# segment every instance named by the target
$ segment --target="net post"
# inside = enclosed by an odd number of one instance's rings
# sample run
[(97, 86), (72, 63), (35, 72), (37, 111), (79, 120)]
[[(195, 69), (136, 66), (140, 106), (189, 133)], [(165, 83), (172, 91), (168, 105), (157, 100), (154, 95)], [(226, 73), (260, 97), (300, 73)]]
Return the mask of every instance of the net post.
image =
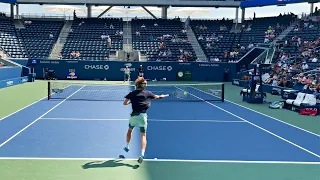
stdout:
[(48, 93), (47, 95), (48, 97), (47, 96), (48, 100), (50, 100), (50, 96), (51, 88), (51, 84), (49, 80), (48, 82), (48, 89), (46, 90), (48, 90), (47, 94)]
[(225, 92), (225, 85), (226, 84), (222, 83), (222, 94), (221, 99), (222, 97), (222, 102), (224, 102), (225, 96), (224, 98)]

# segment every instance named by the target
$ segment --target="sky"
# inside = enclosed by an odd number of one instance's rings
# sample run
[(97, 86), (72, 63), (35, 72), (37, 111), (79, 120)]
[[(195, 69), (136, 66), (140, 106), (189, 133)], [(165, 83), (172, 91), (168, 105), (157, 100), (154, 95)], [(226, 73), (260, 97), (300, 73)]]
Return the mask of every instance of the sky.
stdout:
[[(284, 6), (271, 6), (251, 8), (246, 8), (246, 14), (245, 18), (252, 18), (255, 11), (256, 13), (256, 17), (260, 17), (275, 16), (279, 15), (281, 13), (286, 13), (291, 12), (296, 14), (309, 13), (310, 11), (310, 5), (307, 3), (300, 3), (298, 4), (292, 4)], [(193, 14), (190, 16), (194, 19), (219, 19), (226, 18), (233, 19), (235, 18), (236, 10), (233, 8), (203, 8), (208, 10), (211, 12), (204, 14)], [(72, 12), (68, 13), (46, 11), (44, 8), (47, 6), (33, 5), (19, 5), (19, 14), (40, 15), (46, 14), (46, 16), (51, 15), (49, 16), (63, 15), (72, 16)], [(146, 13), (123, 14), (117, 13), (106, 14), (105, 16), (116, 17), (136, 17), (134, 16), (143, 17), (152, 17)], [(10, 5), (8, 4), (0, 3), (0, 12), (4, 12), (9, 13), (10, 11)], [(168, 17), (171, 18), (179, 15), (179, 17), (183, 18), (188, 16), (188, 14), (182, 13), (178, 14), (174, 13), (172, 14), (168, 14)], [(97, 16), (102, 11), (94, 11), (92, 16)], [(86, 6), (73, 6), (78, 8), (82, 8), (84, 12), (86, 10)], [(85, 13), (79, 12), (76, 14), (79, 16), (85, 16)], [(169, 11), (173, 11), (181, 8), (169, 8), (168, 12)], [(320, 8), (320, 3), (315, 3), (314, 7)], [(157, 16), (160, 17), (160, 13), (153, 13)], [(241, 16), (241, 10), (239, 10), (239, 19)], [(131, 9), (137, 8), (139, 7), (131, 7)], [(124, 8), (122, 7), (116, 7), (119, 8)]]

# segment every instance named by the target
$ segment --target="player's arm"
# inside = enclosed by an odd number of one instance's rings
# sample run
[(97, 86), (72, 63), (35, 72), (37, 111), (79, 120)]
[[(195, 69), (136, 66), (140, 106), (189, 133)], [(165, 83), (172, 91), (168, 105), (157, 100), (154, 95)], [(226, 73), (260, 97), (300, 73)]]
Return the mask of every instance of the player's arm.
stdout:
[(123, 105), (129, 105), (131, 103), (130, 99), (128, 99), (126, 98), (123, 103)]
[(129, 94), (124, 97), (125, 99), (123, 103), (123, 105), (128, 105), (132, 102), (130, 100), (131, 94), (130, 92)]
[(161, 99), (166, 97), (169, 95), (154, 95), (154, 94), (150, 92), (150, 95), (151, 99)]

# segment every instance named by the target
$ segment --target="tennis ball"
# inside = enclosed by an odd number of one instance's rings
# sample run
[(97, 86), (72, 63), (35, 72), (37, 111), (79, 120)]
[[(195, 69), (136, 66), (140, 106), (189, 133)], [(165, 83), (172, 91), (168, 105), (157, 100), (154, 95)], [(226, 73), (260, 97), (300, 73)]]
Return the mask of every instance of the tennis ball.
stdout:
[(185, 95), (189, 94), (185, 91), (184, 94)]

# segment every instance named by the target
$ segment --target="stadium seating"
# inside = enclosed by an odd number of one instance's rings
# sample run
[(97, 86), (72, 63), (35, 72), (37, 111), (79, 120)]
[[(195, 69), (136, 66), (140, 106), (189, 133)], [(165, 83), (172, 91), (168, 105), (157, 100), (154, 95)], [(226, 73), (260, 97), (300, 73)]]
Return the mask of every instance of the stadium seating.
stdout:
[[(239, 59), (248, 52), (251, 48), (247, 47), (251, 44), (253, 45), (265, 43), (266, 30), (274, 30), (274, 37), (270, 38), (270, 42), (279, 34), (294, 20), (295, 16), (291, 15), (274, 17), (262, 18), (256, 18), (252, 20), (248, 20), (244, 21), (241, 25), (241, 33), (230, 33), (233, 24), (233, 20), (195, 20), (191, 21), (191, 26), (194, 32), (197, 37), (200, 44), (206, 55), (210, 59), (217, 58), (223, 62), (231, 61), (235, 61)], [(213, 38), (218, 39), (211, 41), (206, 40), (206, 37)], [(233, 52), (238, 52), (238, 54), (234, 56), (229, 55)], [(210, 41), (211, 47), (206, 46)], [(202, 37), (205, 39), (202, 40), (198, 37)], [(279, 26), (277, 29), (277, 25)]]
[(17, 29), (17, 36), (24, 41), (23, 42), (23, 43), (28, 53), (28, 57), (31, 58), (48, 58), (49, 55), (51, 51), (59, 36), (59, 34), (64, 24), (64, 21), (55, 21), (37, 20), (39, 21), (32, 20), (30, 24), (25, 22), (25, 28), (23, 29)]
[[(216, 20), (192, 20), (191, 22), (191, 26), (195, 34), (198, 39), (198, 41), (206, 55), (208, 59), (217, 58), (221, 61), (227, 61), (230, 59), (224, 56), (224, 52), (226, 51), (230, 52), (234, 47), (234, 43), (236, 35), (235, 33), (230, 33), (231, 27), (232, 29), (233, 21), (231, 20), (220, 20), (222, 21)], [(217, 40), (206, 40), (206, 38), (213, 38), (211, 37), (219, 39)], [(212, 43), (211, 47), (207, 47), (208, 42)], [(199, 37), (203, 37), (203, 41), (201, 38), (199, 40)], [(212, 41), (215, 41), (214, 46), (212, 42)], [(221, 29), (219, 28), (225, 28), (223, 29), (219, 30)], [(204, 29), (202, 28), (205, 27)]]
[[(191, 44), (187, 40), (187, 34), (182, 32), (183, 28), (183, 23), (178, 20), (153, 20), (149, 19), (147, 20), (132, 20), (132, 29), (133, 45), (133, 49), (138, 50), (145, 51), (149, 61), (176, 61), (179, 57), (181, 55), (180, 51), (181, 47), (185, 52), (191, 52), (192, 54), (189, 60), (196, 60), (196, 56), (193, 50)], [(168, 52), (170, 49), (172, 55), (168, 56), (158, 55), (162, 52)], [(160, 49), (159, 46), (161, 42), (165, 42), (166, 46)], [(145, 28), (141, 26), (145, 24)], [(157, 23), (158, 26), (153, 25)], [(137, 34), (139, 31), (140, 35)]]
[(3, 49), (5, 51), (13, 58), (24, 58), (28, 57), (25, 49), (22, 42), (17, 36), (15, 29), (15, 26), (13, 20), (5, 19), (0, 19), (0, 45)]
[(301, 20), (297, 26), (280, 42), (278, 42), (282, 44), (280, 51), (277, 52), (275, 58), (274, 56), (274, 61), (278, 60), (279, 57), (280, 59), (280, 54), (286, 53), (289, 57), (296, 57), (301, 56), (302, 50), (302, 49), (297, 46), (298, 39), (300, 38), (302, 43), (305, 41), (310, 42), (315, 40), (320, 37), (320, 22), (306, 21)]
[[(66, 42), (62, 51), (62, 55), (64, 59), (97, 60), (102, 60), (109, 56), (109, 50), (119, 50), (123, 49), (123, 44), (122, 40), (120, 36), (116, 36), (116, 32), (123, 31), (123, 24), (122, 19), (116, 18), (110, 19), (78, 19), (74, 20), (71, 28), (72, 30), (69, 34)], [(107, 39), (102, 39), (101, 35), (109, 35), (112, 40), (112, 47), (107, 47)], [(81, 55), (78, 57), (73, 57), (69, 55), (73, 51), (79, 51)], [(109, 28), (112, 23), (113, 27)]]

